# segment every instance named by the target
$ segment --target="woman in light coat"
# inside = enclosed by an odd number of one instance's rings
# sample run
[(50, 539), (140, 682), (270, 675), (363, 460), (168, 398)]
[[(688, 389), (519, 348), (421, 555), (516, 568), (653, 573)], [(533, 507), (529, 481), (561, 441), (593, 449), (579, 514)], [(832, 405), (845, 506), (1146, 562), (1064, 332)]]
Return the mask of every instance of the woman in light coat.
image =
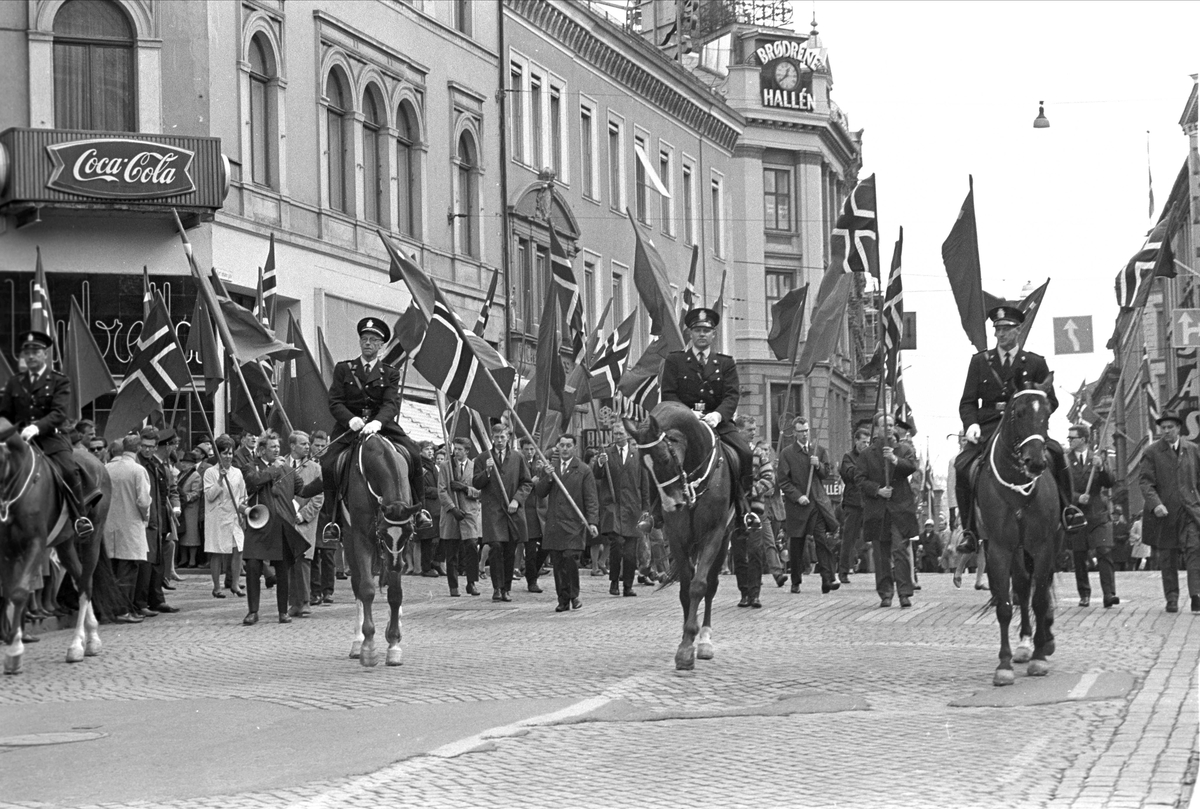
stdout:
[(246, 488), (241, 472), (233, 463), (235, 443), (228, 435), (221, 435), (216, 440), (218, 464), (205, 470), (203, 481), (205, 508), (205, 551), (209, 556), (213, 587), (212, 594), (214, 598), (225, 598), (220, 586), (220, 578), (224, 564), (230, 564), (232, 591), (238, 596), (245, 596), (240, 581), (244, 537), (241, 514), (246, 502)]

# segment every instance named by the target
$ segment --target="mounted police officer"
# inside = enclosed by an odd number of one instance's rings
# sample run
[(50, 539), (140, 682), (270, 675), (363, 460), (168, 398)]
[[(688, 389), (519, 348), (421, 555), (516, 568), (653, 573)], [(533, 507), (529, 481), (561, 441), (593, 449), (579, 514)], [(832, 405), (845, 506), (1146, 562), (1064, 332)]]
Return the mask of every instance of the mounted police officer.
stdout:
[[(975, 535), (974, 495), (969, 475), (970, 466), (983, 450), (998, 427), (1005, 407), (1015, 393), (1031, 384), (1043, 383), (1050, 375), (1046, 360), (1038, 354), (1026, 351), (1018, 345), (1020, 327), (1026, 316), (1018, 307), (1005, 304), (991, 309), (987, 316), (992, 320), (997, 341), (995, 348), (975, 354), (971, 359), (959, 408), (966, 442), (955, 462), (955, 484), (959, 516), (964, 530), (964, 543), (973, 547)], [(1070, 480), (1061, 445), (1047, 437), (1044, 444), (1050, 456), (1063, 504), (1070, 505)], [(1048, 394), (1051, 411), (1057, 409), (1058, 402), (1052, 387)], [(1073, 515), (1064, 514), (1064, 519), (1072, 521)]]
[(29, 331), (22, 335), (20, 357), (26, 370), (10, 377), (0, 395), (0, 415), (15, 424), (25, 441), (36, 445), (59, 470), (68, 490), (65, 500), (77, 536), (87, 538), (95, 529), (86, 515), (90, 506), (101, 494), (98, 489), (84, 494), (77, 464), (73, 456), (71, 444), (63, 430), (67, 424), (71, 395), (71, 384), (67, 377), (49, 367), (48, 352), (54, 342), (49, 335), (39, 331)]
[(693, 409), (700, 418), (713, 429), (722, 440), (736, 451), (740, 468), (740, 477), (733, 480), (739, 512), (750, 528), (757, 528), (761, 521), (748, 508), (746, 498), (753, 486), (753, 454), (747, 441), (733, 421), (741, 397), (736, 362), (731, 356), (713, 351), (712, 344), (720, 317), (714, 310), (702, 307), (688, 310), (683, 322), (690, 334), (691, 342), (687, 350), (671, 352), (664, 361), (660, 383), (662, 400), (679, 402)]
[[(321, 460), (324, 497), (321, 513), (327, 521), (323, 534), (324, 541), (340, 540), (340, 528), (336, 522), (334, 506), (337, 499), (337, 462), (343, 451), (351, 446), (359, 435), (381, 434), (403, 447), (408, 454), (409, 480), (413, 503), (424, 503), (424, 478), (420, 458), (420, 448), (405, 432), (395, 420), (400, 408), (399, 371), (379, 358), (381, 347), (390, 340), (390, 327), (380, 318), (368, 317), (359, 321), (357, 326), (361, 355), (356, 359), (337, 362), (328, 395), (330, 411), (337, 423), (338, 437), (330, 445)], [(419, 511), (418, 521), (428, 520), (428, 514)]]

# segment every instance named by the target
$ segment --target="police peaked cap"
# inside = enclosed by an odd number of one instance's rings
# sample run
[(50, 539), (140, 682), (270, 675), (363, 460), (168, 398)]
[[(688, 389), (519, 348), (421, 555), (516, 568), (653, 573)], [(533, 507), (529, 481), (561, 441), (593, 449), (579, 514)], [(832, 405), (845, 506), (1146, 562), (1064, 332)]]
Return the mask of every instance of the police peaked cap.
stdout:
[(1019, 307), (1007, 304), (992, 308), (988, 313), (988, 317), (993, 321), (994, 326), (1018, 326), (1024, 323), (1025, 318), (1025, 314)]
[(22, 349), (29, 345), (34, 345), (43, 349), (49, 349), (53, 344), (52, 338), (47, 334), (43, 332), (35, 330), (31, 330), (23, 333), (21, 338), (20, 343)]
[(717, 327), (720, 321), (720, 315), (713, 309), (702, 307), (697, 307), (689, 310), (685, 315), (684, 322), (686, 328), (692, 329), (698, 326), (703, 326), (714, 329)]
[(390, 329), (384, 320), (377, 317), (368, 317), (360, 320), (357, 326), (357, 332), (360, 337), (366, 334), (374, 334), (380, 337), (385, 343), (389, 341), (391, 337)]

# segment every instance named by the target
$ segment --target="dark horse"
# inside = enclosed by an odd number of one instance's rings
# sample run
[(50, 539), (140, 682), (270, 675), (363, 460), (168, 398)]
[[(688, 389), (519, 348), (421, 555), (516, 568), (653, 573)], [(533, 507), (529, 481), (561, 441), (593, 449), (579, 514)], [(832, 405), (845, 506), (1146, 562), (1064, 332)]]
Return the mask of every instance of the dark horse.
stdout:
[[(981, 540), (985, 540), (987, 573), (1000, 627), (1001, 645), (993, 682), (997, 687), (1014, 683), (1013, 655), (1008, 635), (1015, 595), (1021, 611), (1021, 639), (1015, 658), (1018, 663), (1028, 662), (1027, 675), (1043, 676), (1050, 671), (1046, 658), (1054, 652), (1052, 586), (1058, 540), (1060, 500), (1053, 473), (1048, 467), (1045, 446), (1050, 410), (1048, 395), (1053, 383), (1052, 374), (1045, 382), (1016, 392), (1003, 413), (998, 429), (984, 451), (977, 481), (976, 511)], [(1036, 619), (1036, 631), (1032, 631), (1029, 614), (1031, 607)], [(1029, 648), (1032, 634), (1032, 661)]]
[[(41, 452), (13, 433), (0, 446), (0, 592), (3, 596), (0, 624), (5, 648), (4, 674), (19, 674), (24, 650), (21, 635), (24, 615), (30, 594), (39, 587), (42, 567), (51, 547), (56, 549), (60, 560), (73, 579), (80, 596), (76, 627), (67, 654), (67, 662), (77, 662), (100, 653), (101, 645), (93, 602), (93, 576), (100, 558), (102, 535), (111, 497), (111, 482), (103, 464), (93, 457), (75, 456), (83, 472), (98, 481), (103, 495), (91, 516), (95, 530), (87, 542), (78, 541), (49, 461)], [(0, 424), (0, 437), (14, 431), (6, 424)]]
[[(729, 543), (727, 531), (734, 514), (731, 492), (730, 461), (712, 429), (698, 418), (692, 410), (677, 402), (663, 402), (641, 423), (625, 419), (626, 430), (635, 438), (661, 499), (664, 531), (672, 557), (672, 569), (668, 581), (679, 580), (680, 599), (684, 614), (683, 636), (675, 658), (677, 670), (693, 670), (697, 656), (704, 660), (713, 658), (711, 631), (711, 606)], [(698, 624), (698, 608), (701, 598), (704, 602), (703, 627)]]
[(343, 498), (338, 513), (346, 562), (357, 604), (355, 631), (350, 657), (359, 659), (364, 667), (377, 665), (374, 640), (375, 630), (372, 614), (372, 607), (376, 589), (375, 578), (380, 569), (386, 569), (390, 617), (385, 636), (388, 642), (386, 664), (390, 666), (402, 665), (401, 636), (402, 589), (401, 557), (405, 544), (413, 533), (412, 517), (419, 507), (413, 506), (408, 479), (408, 460), (402, 451), (381, 435), (368, 435), (360, 438), (350, 447)]

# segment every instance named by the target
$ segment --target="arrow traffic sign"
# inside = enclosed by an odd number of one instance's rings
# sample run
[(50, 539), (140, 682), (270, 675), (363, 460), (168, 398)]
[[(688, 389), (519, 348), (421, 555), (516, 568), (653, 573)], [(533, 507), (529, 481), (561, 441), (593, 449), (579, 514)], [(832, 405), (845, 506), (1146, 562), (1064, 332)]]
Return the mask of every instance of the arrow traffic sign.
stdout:
[(1055, 350), (1055, 354), (1080, 354), (1093, 352), (1092, 320), (1091, 316), (1077, 316), (1073, 317), (1053, 317), (1053, 326)]
[(1177, 309), (1172, 312), (1172, 348), (1200, 347), (1200, 309)]

